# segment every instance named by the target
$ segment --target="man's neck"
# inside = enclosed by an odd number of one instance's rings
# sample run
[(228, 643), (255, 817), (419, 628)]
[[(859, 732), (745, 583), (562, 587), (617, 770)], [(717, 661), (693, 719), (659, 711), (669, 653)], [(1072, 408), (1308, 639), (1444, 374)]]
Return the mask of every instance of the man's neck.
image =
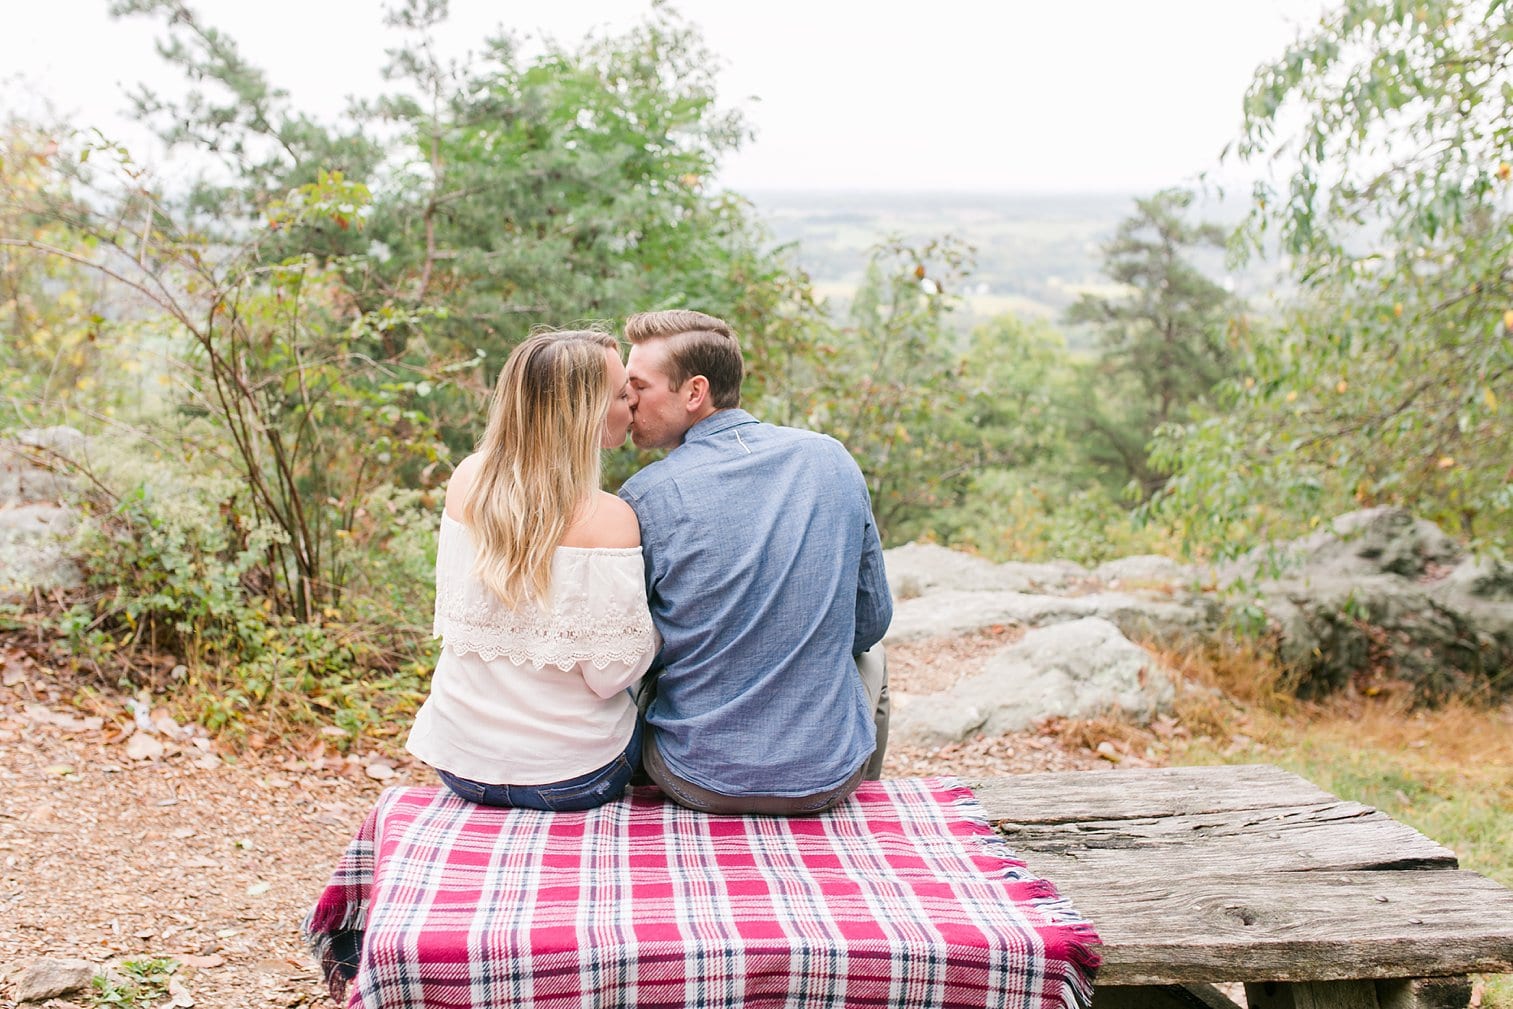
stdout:
[(688, 433), (699, 424), (721, 412), (726, 412), (729, 408), (710, 408), (697, 416), (684, 432), (679, 444), (686, 440)]

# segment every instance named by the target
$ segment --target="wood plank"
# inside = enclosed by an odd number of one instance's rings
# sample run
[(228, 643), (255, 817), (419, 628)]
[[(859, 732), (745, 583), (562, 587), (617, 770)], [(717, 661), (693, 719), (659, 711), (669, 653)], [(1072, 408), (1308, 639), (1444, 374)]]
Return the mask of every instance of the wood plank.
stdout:
[(1207, 872), (1223, 875), (1316, 871), (1457, 868), (1455, 853), (1372, 807), (1338, 800), (1312, 806), (1263, 810), (1049, 824), (998, 823), (998, 828), (1016, 852), (1040, 874), (1051, 879), (1156, 879)]
[(1164, 881), (1078, 879), (1066, 881), (1061, 891), (1097, 929), (1103, 942), (1099, 984), (1134, 985), (1237, 981), (1318, 981), (1513, 972), (1513, 891), (1469, 871), (1436, 869), (1378, 872), (1270, 874), (1221, 877), (1206, 875), (1176, 876)]
[(1315, 805), (1335, 801), (1335, 797), (1299, 776), (1270, 765), (1227, 765), (1223, 766), (1126, 769), (1120, 770), (1040, 773), (1001, 777), (961, 779), (976, 793), (990, 819), (1030, 823), (1061, 823), (1085, 820), (1107, 820)]
[(1471, 1001), (1473, 986), (1469, 977), (1418, 978), (1405, 980), (1380, 980), (1376, 982), (1380, 1009), (1467, 1009)]

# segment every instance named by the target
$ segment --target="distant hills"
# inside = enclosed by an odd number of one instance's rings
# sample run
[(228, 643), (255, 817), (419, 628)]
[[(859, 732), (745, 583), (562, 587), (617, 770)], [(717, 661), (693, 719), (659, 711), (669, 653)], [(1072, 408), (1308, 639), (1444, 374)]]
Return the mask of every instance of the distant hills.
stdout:
[[(1007, 312), (1056, 320), (1083, 291), (1108, 292), (1114, 290), (1101, 272), (1103, 244), (1111, 238), (1120, 222), (1134, 212), (1136, 193), (1045, 194), (818, 191), (746, 192), (779, 244), (796, 244), (798, 260), (814, 280), (817, 291), (842, 308), (862, 278), (869, 248), (895, 235), (914, 243), (951, 234), (974, 248), (976, 266), (966, 285), (967, 323)], [(1218, 252), (1193, 257), (1201, 269), (1249, 297), (1269, 290), (1272, 271), (1263, 264), (1235, 272)], [(1232, 199), (1227, 205), (1213, 200), (1201, 206), (1200, 217), (1233, 226), (1244, 211)]]

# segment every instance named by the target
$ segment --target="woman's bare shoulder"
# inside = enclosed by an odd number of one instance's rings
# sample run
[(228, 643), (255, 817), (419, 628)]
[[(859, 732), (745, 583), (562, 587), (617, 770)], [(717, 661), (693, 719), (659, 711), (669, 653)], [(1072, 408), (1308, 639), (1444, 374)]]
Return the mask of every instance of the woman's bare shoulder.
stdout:
[(463, 510), (467, 495), (475, 479), (481, 464), (481, 457), (475, 452), (462, 460), (455, 468), (447, 485), (445, 509), (448, 515), (459, 523), (463, 517)]
[(599, 491), (595, 496), (582, 518), (571, 526), (561, 541), (562, 546), (588, 548), (635, 548), (641, 545), (639, 524), (635, 514), (629, 505), (614, 495)]

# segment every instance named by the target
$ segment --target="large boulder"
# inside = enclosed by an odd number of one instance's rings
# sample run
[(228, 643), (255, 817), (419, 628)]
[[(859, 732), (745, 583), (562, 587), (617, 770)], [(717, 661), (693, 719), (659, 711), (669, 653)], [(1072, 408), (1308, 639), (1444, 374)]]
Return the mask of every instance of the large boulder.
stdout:
[(1340, 515), (1325, 528), (1298, 540), (1261, 546), (1218, 570), (1216, 581), (1221, 585), (1286, 577), (1318, 575), (1333, 577), (1389, 575), (1414, 578), (1438, 573), (1464, 559), (1464, 551), (1434, 523), (1415, 518), (1405, 508), (1377, 507)]
[(918, 697), (896, 694), (890, 735), (901, 741), (937, 745), (963, 740), (975, 734), (995, 735), (1021, 730), (1048, 716), (1087, 717), (1111, 714), (1142, 724), (1170, 708), (1174, 695), (1173, 676), (1149, 652), (1125, 638), (1116, 625), (1100, 617), (1084, 617), (1033, 631), (987, 660), (984, 671), (941, 693)]
[(1278, 654), (1297, 679), (1297, 690), (1304, 696), (1320, 696), (1352, 683), (1371, 685), (1385, 678), (1408, 682), (1421, 700), (1508, 692), (1513, 661), (1513, 572), (1498, 564), (1466, 557), (1460, 547), (1436, 526), (1395, 508), (1375, 508), (1341, 516), (1327, 529), (1299, 540), (1256, 551), (1221, 572), (1220, 583), (1245, 584), (1245, 597), (1259, 607), (1276, 635)]
[(84, 436), (73, 428), (55, 427), (20, 432), (10, 441), (0, 441), (0, 603), (22, 599), (33, 590), (77, 586), (82, 575), (66, 549), (73, 528), (73, 515), (63, 502), (72, 487), (60, 464), (78, 457), (84, 449)]
[(885, 565), (892, 591), (898, 599), (910, 599), (932, 591), (992, 591), (1031, 592), (1064, 590), (1087, 577), (1086, 568), (1069, 561), (1055, 561), (1042, 564), (1016, 563), (995, 563), (986, 559), (933, 544), (911, 543), (885, 551)]
[(1048, 595), (1006, 591), (941, 590), (897, 602), (886, 640), (896, 642), (969, 633), (996, 625), (1039, 627), (1096, 616), (1115, 624), (1126, 634), (1162, 641), (1185, 641), (1214, 632), (1223, 611), (1214, 599), (1197, 596), (1169, 597), (1100, 592), (1084, 595)]
[(1176, 590), (1191, 583), (1197, 574), (1193, 569), (1165, 556), (1155, 555), (1135, 555), (1109, 561), (1099, 565), (1091, 573), (1092, 578), (1112, 589), (1135, 589)]
[(1162, 640), (1187, 640), (1214, 632), (1222, 616), (1222, 609), (1213, 598), (1193, 591), (1194, 572), (1166, 558), (1141, 556), (1108, 563), (1091, 572), (1068, 560), (1040, 564), (998, 563), (935, 545), (913, 543), (885, 551), (886, 570), (897, 604), (887, 640), (895, 642), (969, 633), (999, 624), (1036, 627), (1097, 616), (1118, 625), (1126, 634)]

